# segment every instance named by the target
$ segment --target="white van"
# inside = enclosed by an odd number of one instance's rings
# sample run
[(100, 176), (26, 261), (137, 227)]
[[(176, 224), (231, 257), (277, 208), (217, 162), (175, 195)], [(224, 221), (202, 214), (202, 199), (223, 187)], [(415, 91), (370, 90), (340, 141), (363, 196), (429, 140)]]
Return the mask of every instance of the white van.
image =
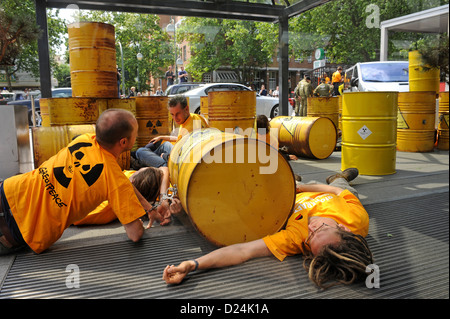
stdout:
[(352, 92), (357, 91), (390, 91), (405, 92), (409, 91), (408, 61), (379, 61), (377, 62), (372, 62), (358, 63), (345, 71), (345, 78), (350, 84), (347, 90)]

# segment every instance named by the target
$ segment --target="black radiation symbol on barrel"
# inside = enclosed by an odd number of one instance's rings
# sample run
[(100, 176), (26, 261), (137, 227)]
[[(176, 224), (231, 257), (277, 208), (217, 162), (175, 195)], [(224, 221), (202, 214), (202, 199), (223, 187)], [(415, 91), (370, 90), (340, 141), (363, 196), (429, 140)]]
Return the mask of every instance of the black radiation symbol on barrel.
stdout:
[(152, 134), (159, 134), (157, 128), (162, 126), (162, 124), (158, 119), (154, 125), (150, 119), (145, 126), (150, 130)]

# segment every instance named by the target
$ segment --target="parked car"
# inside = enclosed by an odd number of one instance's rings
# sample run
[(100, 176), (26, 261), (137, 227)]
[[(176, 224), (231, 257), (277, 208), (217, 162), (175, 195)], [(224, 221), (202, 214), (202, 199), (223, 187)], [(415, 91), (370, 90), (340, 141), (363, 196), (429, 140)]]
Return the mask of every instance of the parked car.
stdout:
[[(72, 90), (69, 86), (69, 88), (58, 88), (52, 89), (52, 98), (72, 97)], [(26, 105), (28, 108), (28, 116), (29, 124), (32, 125), (32, 113), (31, 100), (16, 100), (18, 101), (13, 101), (6, 103), (9, 105)], [(41, 97), (40, 93), (39, 95), (34, 96), (35, 106), (35, 112), (36, 126), (40, 126), (42, 121), (42, 119), (40, 113), (40, 105), (39, 100)]]
[(172, 85), (167, 88), (165, 92), (165, 96), (180, 94), (181, 94), (192, 89), (199, 87), (201, 83), (195, 83), (191, 82), (193, 83), (181, 83)]
[(405, 92), (409, 91), (409, 80), (408, 69), (409, 65), (408, 61), (380, 61), (376, 62), (372, 62), (358, 63), (345, 71), (345, 77), (350, 80), (350, 84), (349, 91), (390, 91)]
[[(235, 83), (210, 83), (206, 84), (202, 84), (197, 88), (188, 91), (183, 94), (189, 98), (189, 106), (191, 112), (200, 113), (200, 97), (204, 96), (208, 96), (208, 93), (214, 91), (251, 91), (249, 88), (243, 85)], [(263, 114), (270, 118), (275, 117), (279, 115), (279, 98), (269, 97), (265, 96), (261, 96), (257, 93), (256, 100), (256, 114), (259, 115)]]

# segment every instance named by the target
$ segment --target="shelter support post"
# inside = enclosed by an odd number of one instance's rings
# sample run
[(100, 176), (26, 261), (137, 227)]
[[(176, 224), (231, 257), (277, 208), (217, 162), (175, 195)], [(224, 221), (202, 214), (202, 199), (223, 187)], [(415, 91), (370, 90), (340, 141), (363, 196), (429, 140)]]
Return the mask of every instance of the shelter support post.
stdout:
[(289, 59), (288, 55), (289, 51), (288, 19), (285, 15), (279, 18), (279, 48), (278, 52), (279, 60), (279, 100), (279, 107), (280, 115), (286, 116), (290, 115), (289, 108), (289, 87), (288, 83), (289, 71)]
[(51, 98), (51, 79), (50, 62), (49, 51), (48, 30), (47, 23), (46, 4), (46, 0), (35, 0), (36, 11), (36, 15), (37, 23), (42, 31), (42, 36), (38, 40), (38, 54), (39, 58), (40, 80), (40, 84), (41, 96), (44, 98)]

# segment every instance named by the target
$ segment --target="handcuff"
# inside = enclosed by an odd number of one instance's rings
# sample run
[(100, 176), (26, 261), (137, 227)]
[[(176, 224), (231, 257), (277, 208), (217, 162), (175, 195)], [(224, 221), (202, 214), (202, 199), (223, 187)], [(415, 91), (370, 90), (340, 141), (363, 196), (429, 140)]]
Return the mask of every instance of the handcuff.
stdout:
[[(155, 210), (161, 205), (163, 201), (168, 200), (169, 200), (169, 205), (172, 204), (173, 199), (177, 196), (177, 189), (175, 184), (174, 187), (168, 188), (167, 192), (162, 194), (160, 194), (160, 198), (159, 201), (152, 204), (152, 208), (148, 210), (144, 210), (147, 214), (154, 210)], [(172, 193), (166, 193), (170, 191)]]

